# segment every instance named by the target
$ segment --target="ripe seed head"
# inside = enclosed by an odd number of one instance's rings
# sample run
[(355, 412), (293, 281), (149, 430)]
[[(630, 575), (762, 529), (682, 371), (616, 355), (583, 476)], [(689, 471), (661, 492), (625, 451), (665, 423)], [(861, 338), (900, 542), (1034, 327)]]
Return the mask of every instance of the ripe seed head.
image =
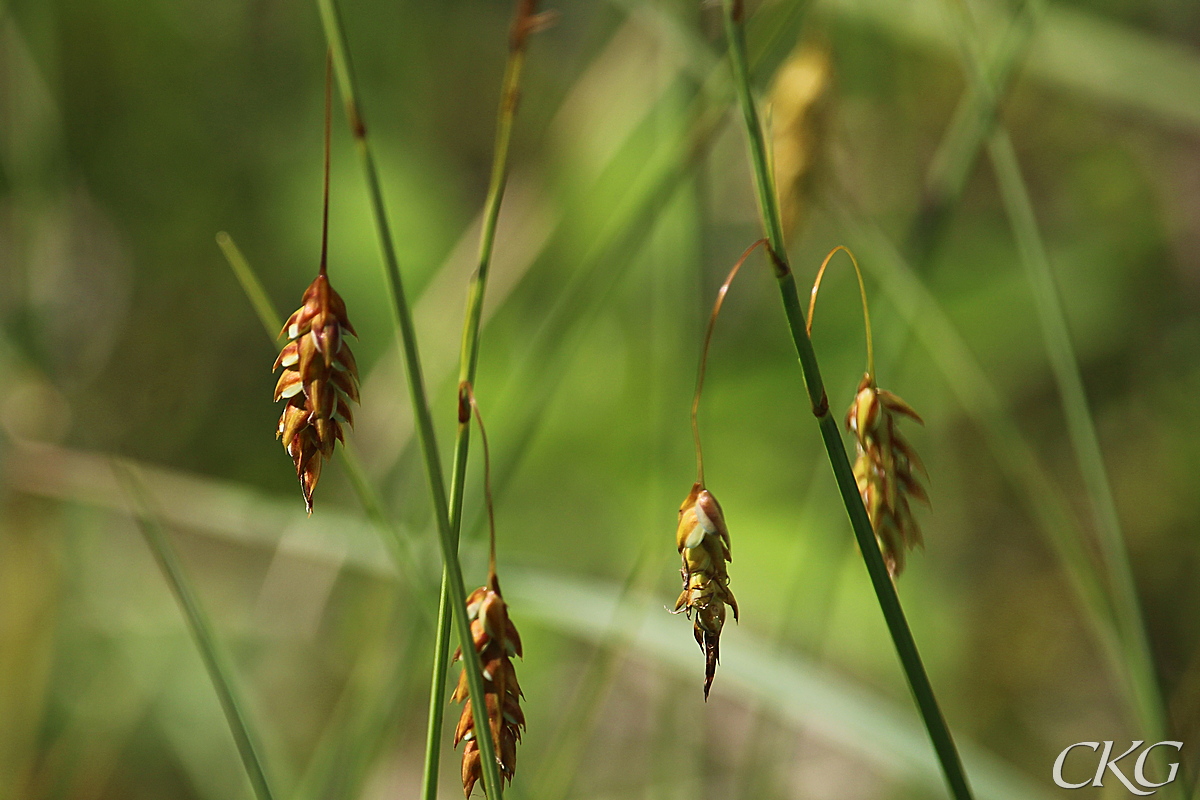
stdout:
[(336, 441), (344, 441), (343, 425), (351, 425), (353, 421), (350, 402), (358, 402), (358, 371), (345, 334), (357, 335), (348, 319), (344, 302), (330, 284), (325, 274), (320, 274), (305, 291), (301, 306), (286, 322), (281, 333), (289, 338), (274, 364), (273, 370), (283, 369), (273, 394), (276, 401), (287, 400), (277, 428), (277, 436), (293, 461), (309, 514), (313, 506), (312, 498), (324, 461), (332, 456)]
[[(520, 704), (523, 697), (511, 659), (523, 655), (520, 636), (510, 619), (494, 573), (488, 584), (473, 591), (466, 601), (474, 645), (480, 657), (488, 717), (502, 782), (510, 783), (515, 771), (516, 748), (525, 727), (525, 719)], [(465, 795), (469, 797), (475, 785), (482, 777), (482, 769), (468, 684), (464, 668), (452, 697), (453, 702), (465, 702), (454, 736), (454, 746), (464, 743), (461, 776)], [(455, 653), (455, 660), (461, 659), (461, 649)]]
[(909, 499), (914, 498), (928, 505), (928, 494), (915, 473), (927, 474), (919, 457), (909, 443), (895, 430), (898, 417), (906, 416), (923, 425), (921, 417), (904, 401), (895, 394), (877, 388), (872, 375), (868, 372), (863, 378), (845, 419), (847, 429), (855, 435), (857, 457), (853, 468), (858, 488), (883, 554), (885, 563), (893, 580), (899, 576), (905, 565), (906, 551), (923, 544), (921, 532), (915, 520)]
[(730, 539), (720, 505), (702, 483), (696, 482), (680, 508), (677, 529), (677, 548), (681, 556), (683, 589), (674, 608), (674, 613), (684, 612), (693, 621), (695, 638), (706, 658), (704, 694), (707, 699), (719, 659), (719, 638), (726, 616), (726, 605), (732, 609), (735, 620), (739, 617), (737, 603), (728, 586), (727, 562), (731, 562)]

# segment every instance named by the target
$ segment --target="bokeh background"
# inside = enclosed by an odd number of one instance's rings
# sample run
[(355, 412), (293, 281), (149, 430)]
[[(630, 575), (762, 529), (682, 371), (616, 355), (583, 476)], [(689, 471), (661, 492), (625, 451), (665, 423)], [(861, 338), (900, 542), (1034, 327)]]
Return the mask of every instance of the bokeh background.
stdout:
[[(280, 315), (293, 310), (319, 261), (324, 40), (315, 4), (274, 0), (6, 0), (0, 17), (0, 799), (250, 798), (250, 787), (194, 642), (135, 520), (165, 527), (230, 661), (279, 797), (411, 798), (421, 777), (438, 555), (363, 177), (340, 109), (334, 119), (330, 274), (357, 328), (364, 401), (350, 443), (392, 522), (383, 532), (368, 521), (338, 457), (324, 474), (310, 519), (274, 431), (272, 342), (214, 240), (224, 230), (241, 249)], [(1146, 723), (1157, 715), (1185, 746), (1177, 797), (1186, 797), (1200, 762), (1200, 544), (1195, 536), (1200, 429), (1200, 6), (1189, 0), (893, 0), (768, 0), (750, 4), (749, 43), (791, 223), (790, 250), (802, 289), (830, 247), (847, 243), (864, 264), (881, 384), (905, 397), (927, 420), (908, 434), (929, 468), (932, 510), (919, 512), (927, 547), (913, 554), (898, 590), (980, 798), (1051, 798), (1053, 758), (1074, 741), (1159, 739)], [(728, 628), (711, 701), (701, 701), (702, 662), (687, 621), (666, 613), (678, 590), (675, 513), (694, 476), (688, 415), (702, 328), (724, 272), (760, 231), (739, 117), (733, 113), (718, 7), (693, 0), (557, 0), (557, 23), (531, 43), (488, 304), (477, 393), (491, 434), (501, 577), (527, 653), (518, 667), (530, 720), (510, 798), (917, 798), (946, 796), (821, 451), (768, 266), (756, 255), (735, 283), (718, 326), (701, 414), (709, 482), (730, 521), (741, 623)], [(343, 1), (342, 10), (404, 275), (411, 291), (444, 454), (453, 436), (455, 363), (466, 285), (476, 247), (511, 7), (505, 0)], [(858, 293), (846, 264), (835, 261), (821, 295), (814, 337), (834, 406), (848, 405), (865, 361)], [(463, 557), (468, 585), (484, 579), (481, 464), (472, 454)], [(1093, 418), (1102, 463), (1068, 431), (1083, 409)], [(147, 495), (139, 501), (113, 471), (114, 456), (132, 465)], [(1087, 406), (1064, 404), (1060, 376), (1081, 375)], [(442, 796), (460, 796), (447, 731)], [(384, 541), (399, 532), (402, 570)]]

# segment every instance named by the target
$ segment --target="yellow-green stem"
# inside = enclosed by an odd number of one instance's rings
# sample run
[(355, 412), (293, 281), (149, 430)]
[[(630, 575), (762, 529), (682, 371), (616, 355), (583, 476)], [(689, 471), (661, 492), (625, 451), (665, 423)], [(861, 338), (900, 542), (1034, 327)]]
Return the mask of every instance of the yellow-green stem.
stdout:
[(723, 0), (724, 20), (735, 87), (744, 118), (762, 221), (767, 234), (775, 273), (780, 289), (788, 324), (801, 365), (813, 413), (816, 417), (836, 480), (873, 587), (924, 724), (929, 734), (952, 796), (958, 800), (970, 800), (971, 792), (955, 744), (939, 707), (892, 582), (888, 574), (860, 495), (838, 426), (831, 414), (792, 273), (787, 258), (781, 220), (764, 137), (752, 94), (745, 46), (742, 0)]
[[(390, 230), (379, 178), (362, 113), (356, 98), (351, 62), (335, 0), (317, 0), (328, 44), (333, 50), (335, 70), (351, 130), (362, 163), (380, 243), (388, 286), (393, 302), (394, 321), (405, 364), (411, 403), (427, 476), (449, 592), (453, 598), (449, 605), (458, 636), (474, 714), (476, 730), (489, 731), (480, 659), (475, 649), (465, 604), (466, 592), (450, 522), (443, 470), (438, 454), (432, 415), (429, 408), (411, 310), (407, 300)], [(478, 736), (485, 791), (492, 800), (501, 800), (502, 788), (492, 736)]]

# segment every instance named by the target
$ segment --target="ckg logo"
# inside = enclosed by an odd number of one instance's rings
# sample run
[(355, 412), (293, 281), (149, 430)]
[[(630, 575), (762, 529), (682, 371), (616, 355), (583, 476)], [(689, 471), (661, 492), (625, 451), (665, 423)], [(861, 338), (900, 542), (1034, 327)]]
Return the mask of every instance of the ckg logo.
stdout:
[[(1058, 754), (1053, 766), (1053, 779), (1056, 785), (1065, 789), (1078, 789), (1086, 786), (1101, 787), (1107, 771), (1111, 772), (1132, 794), (1140, 796), (1153, 795), (1157, 789), (1175, 781), (1179, 768), (1179, 763), (1169, 763), (1166, 779), (1157, 783), (1146, 775), (1147, 760), (1154, 749), (1161, 747), (1174, 748), (1178, 753), (1182, 748), (1182, 741), (1163, 741), (1145, 747), (1136, 758), (1132, 772), (1133, 781), (1118, 767), (1118, 762), (1137, 751), (1145, 742), (1133, 741), (1129, 748), (1119, 755), (1113, 756), (1114, 741), (1074, 743)], [(1070, 782), (1064, 778), (1063, 773), (1068, 754), (1076, 748), (1084, 748), (1100, 752), (1098, 765), (1092, 778), (1079, 782)]]

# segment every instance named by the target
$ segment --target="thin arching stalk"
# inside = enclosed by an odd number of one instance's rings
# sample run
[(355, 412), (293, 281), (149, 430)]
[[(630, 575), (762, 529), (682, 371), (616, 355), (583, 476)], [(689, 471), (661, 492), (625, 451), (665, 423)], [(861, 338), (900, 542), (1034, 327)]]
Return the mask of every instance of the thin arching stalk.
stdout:
[(856, 258), (852, 252), (843, 245), (838, 245), (829, 252), (823, 261), (817, 273), (810, 294), (810, 299), (806, 321), (806, 333), (811, 340), (811, 335), (816, 302), (825, 271), (834, 255), (840, 251), (844, 251), (850, 258), (856, 275), (863, 311), (867, 359), (867, 375), (874, 375), (874, 354), (872, 328), (867, 297), (862, 273)]
[(968, 800), (972, 796), (957, 749), (941, 712), (881, 553), (859, 492), (837, 423), (830, 412), (818, 365), (801, 308), (795, 282), (787, 258), (780, 214), (772, 175), (768, 167), (767, 147), (752, 94), (744, 38), (742, 0), (723, 0), (724, 20), (734, 81), (746, 128), (760, 211), (788, 323), (801, 365), (813, 413), (816, 417), (837, 483), (862, 555), (900, 661), (940, 763), (952, 796), (959, 800)]
[[(427, 397), (411, 309), (407, 300), (389, 225), (378, 174), (365, 123), (356, 98), (354, 78), (340, 18), (333, 0), (317, 0), (326, 36), (333, 53), (334, 66), (350, 126), (362, 163), (382, 252), (388, 287), (393, 300), (394, 321), (405, 363), (410, 397), (425, 466), (451, 600), (449, 604), (462, 651), (477, 730), (489, 730), (480, 660), (475, 650), (465, 603), (466, 591), (457, 554), (457, 546), (450, 523), (446, 490), (432, 418)], [(490, 737), (479, 736), (479, 744), (485, 789), (490, 800), (501, 800), (502, 788), (493, 742)]]
[(706, 371), (708, 356), (715, 325), (729, 288), (741, 267), (756, 248), (767, 243), (767, 239), (759, 239), (746, 249), (735, 264), (718, 291), (716, 300), (707, 325), (701, 353), (691, 411), (691, 420), (697, 463), (697, 484), (705, 485), (701, 440), (698, 423), (698, 412)]
[[(518, 0), (510, 37), (510, 47), (498, 108), (492, 168), (484, 212), (477, 267), (470, 282), (460, 353), (459, 384), (474, 385), (477, 368), (483, 304), (494, 246), (497, 225), (508, 172), (508, 157), (512, 128), (520, 93), (520, 82), (527, 42), (536, 25), (537, 0)], [(439, 602), (438, 622), (433, 661), (421, 798), (425, 800), (436, 800), (437, 794), (439, 758), (444, 721), (450, 626), (448, 607), (452, 600), (447, 576), (444, 572)], [(471, 427), (461, 419), (456, 432), (450, 490), (449, 521), (453, 542), (457, 548), (462, 524), (464, 488)]]

